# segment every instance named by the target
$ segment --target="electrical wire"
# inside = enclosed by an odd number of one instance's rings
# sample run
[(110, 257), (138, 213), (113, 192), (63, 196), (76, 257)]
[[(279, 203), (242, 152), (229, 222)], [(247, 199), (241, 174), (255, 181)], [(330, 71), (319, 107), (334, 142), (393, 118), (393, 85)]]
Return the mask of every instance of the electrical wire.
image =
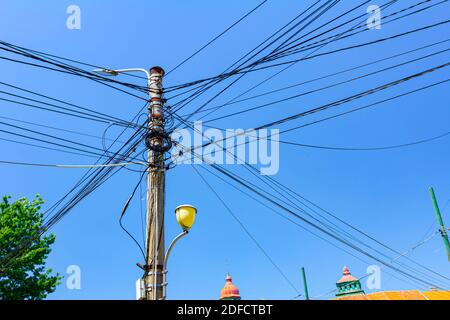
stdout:
[[(231, 75), (233, 75), (235, 71), (230, 72), (229, 75), (225, 75), (226, 70), (222, 75), (211, 80), (209, 85), (207, 84), (202, 86), (203, 88), (199, 90), (195, 93), (182, 104), (175, 109), (174, 112), (178, 111), (196, 98), (210, 88), (220, 82), (227, 78)], [(286, 31), (280, 36), (271, 42), (260, 49), (249, 58), (248, 58), (233, 70), (236, 70), (269, 47), (279, 39), (288, 33), (294, 28), (303, 22), (322, 7), (315, 10), (315, 11)], [(257, 50), (261, 46), (296, 20), (304, 14), (306, 13), (320, 1), (317, 1), (280, 29), (250, 52), (251, 53)], [(232, 83), (228, 85), (213, 97), (199, 107), (196, 111), (199, 111), (215, 99), (243, 77), (248, 72), (243, 72), (239, 78), (235, 79)], [(227, 70), (234, 66), (238, 63), (236, 62), (229, 68)], [(238, 62), (239, 62), (243, 59), (241, 58)]]
[[(397, 260), (397, 259), (405, 256), (410, 254), (419, 247), (423, 245), (427, 242), (429, 241), (436, 236), (439, 232), (440, 231), (437, 231), (429, 237), (421, 241), (410, 249), (406, 251), (402, 254), (393, 260)], [(318, 299), (322, 297), (326, 296), (337, 291), (337, 289), (334, 289), (330, 291), (319, 295), (313, 298), (314, 299)], [(366, 274), (363, 276), (358, 278), (358, 280), (361, 280), (373, 274)]]
[(382, 260), (362, 249), (354, 245), (321, 227), (312, 222), (305, 218), (300, 216), (293, 211), (276, 201), (265, 195), (259, 191), (250, 186), (246, 183), (242, 181), (242, 178), (234, 176), (224, 169), (212, 163), (207, 163), (212, 167), (245, 188), (256, 194), (275, 206), (283, 210), (311, 226), (326, 234), (332, 238), (371, 258), (406, 276), (419, 282), (425, 284), (431, 284), (428, 280), (421, 279), (421, 278), (408, 273)]
[[(293, 62), (273, 75), (253, 86), (249, 89), (230, 100), (226, 103), (230, 103), (249, 92), (255, 89), (268, 81), (273, 79), (276, 76), (280, 74), (295, 65), (298, 62)], [(259, 60), (251, 66), (251, 69), (247, 71), (249, 71), (253, 70), (256, 66), (262, 63), (266, 60), (267, 56)], [(307, 58), (308, 57), (322, 48), (328, 44), (325, 44), (320, 47), (303, 57), (303, 58)], [(212, 113), (217, 111), (219, 109), (223, 107), (221, 106), (217, 108), (216, 108), (200, 118), (201, 119), (202, 119)], [(358, 6), (344, 13), (344, 15), (350, 12), (360, 7), (362, 5), (358, 5)], [(390, 4), (394, 3), (398, 0), (391, 0)], [(272, 53), (277, 51), (273, 50)], [(347, 32), (351, 30), (351, 29), (347, 31), (345, 32)], [(386, 5), (389, 6), (389, 3)], [(343, 15), (342, 15), (337, 18), (339, 18)], [(335, 5), (336, 3), (332, 4)], [(196, 112), (198, 112), (197, 109)]]
[(140, 177), (137, 184), (136, 185), (133, 189), (122, 210), (121, 213), (119, 220), (119, 224), (122, 229), (136, 244), (140, 250), (144, 260), (145, 260), (145, 255), (144, 251), (142, 247), (136, 239), (123, 225), (122, 220), (127, 210), (129, 205), (142, 181), (145, 175), (145, 171)]
[(99, 119), (105, 120), (108, 122), (113, 122), (118, 123), (129, 124), (128, 122), (122, 119), (100, 112), (94, 110), (90, 108), (83, 107), (73, 103), (58, 99), (30, 90), (14, 85), (3, 82), (0, 82), (1, 85), (5, 86), (24, 92), (34, 95), (56, 102), (72, 107), (70, 108), (59, 106), (53, 103), (49, 103), (41, 100), (38, 100), (27, 97), (21, 95), (13, 94), (3, 91), (1, 91), (2, 93), (29, 101), (34, 102), (53, 107), (67, 111), (73, 112), (75, 114), (71, 116), (79, 115), (81, 113), (87, 116), (91, 117), (95, 117)]
[[(300, 17), (306, 13), (320, 1), (317, 1), (296, 17), (276, 32), (260, 45), (251, 51), (250, 53), (256, 51), (256, 49), (279, 33), (288, 26)], [(238, 74), (242, 65), (247, 62), (251, 59), (247, 59), (244, 63), (237, 67), (232, 71), (227, 74), (225, 72), (218, 76), (197, 81), (197, 83), (205, 82), (206, 81), (211, 81), (220, 78), (228, 77), (234, 74)], [(291, 31), (301, 23), (311, 16), (312, 14), (302, 20), (292, 27), (287, 31), (260, 50), (255, 54), (251, 57), (254, 57), (273, 44), (282, 37)], [(266, 57), (263, 57), (252, 65), (247, 66), (246, 68), (250, 67), (252, 68), (257, 65), (264, 61)], [(391, 0), (390, 2), (384, 5), (385, 8), (399, 0)], [(323, 8), (323, 6), (314, 11), (313, 14), (318, 12), (319, 9)]]
[[(427, 0), (420, 2), (387, 15), (380, 18), (380, 22), (384, 26), (392, 22), (409, 17), (433, 8), (437, 6), (445, 3), (450, 0), (444, 0), (426, 7), (422, 8), (416, 10), (398, 17), (388, 20), (387, 19), (398, 15), (403, 12), (408, 11), (417, 7), (423, 4), (432, 1), (430, 0)], [(334, 36), (330, 36), (321, 40), (302, 46), (299, 46), (310, 41), (316, 37), (306, 40), (300, 39), (298, 40), (303, 40), (302, 42), (293, 46), (293, 48), (298, 47), (297, 49), (284, 50), (284, 53), (277, 53), (276, 59), (282, 58), (282, 57), (299, 53), (316, 47), (325, 41), (330, 40), (335, 43)], [(345, 34), (340, 34), (338, 41), (339, 40), (343, 40), (361, 33), (370, 31), (370, 28), (367, 28), (366, 25), (360, 25), (351, 29), (350, 31), (361, 29), (361, 30), (351, 33)], [(272, 61), (272, 58), (268, 57), (266, 61)], [(326, 33), (334, 30), (334, 28), (327, 30)]]
[(444, 25), (450, 22), (450, 20), (446, 20), (436, 23), (432, 24), (419, 28), (384, 38), (379, 39), (346, 47), (341, 48), (330, 51), (309, 56), (310, 57), (297, 59), (276, 63), (270, 65), (252, 69), (251, 71), (247, 70), (240, 70), (235, 73), (240, 74), (244, 72), (254, 72), (270, 68), (278, 67), (300, 61), (310, 60), (315, 58), (329, 55), (350, 50), (364, 47), (385, 42), (391, 40), (409, 35), (415, 33), (439, 27)]
[(328, 89), (336, 87), (341, 85), (346, 84), (372, 76), (404, 66), (419, 61), (442, 54), (448, 52), (450, 48), (417, 58), (401, 63), (377, 70), (369, 73), (346, 80), (342, 81), (329, 85), (316, 89), (311, 90), (298, 94), (274, 101), (262, 104), (257, 106), (234, 112), (211, 119), (202, 122), (205, 124), (215, 121), (220, 120), (253, 111), (259, 110), (266, 107), (271, 106), (294, 99), (306, 96), (310, 94), (319, 92)]
[(265, 0), (260, 3), (254, 8), (239, 19), (226, 29), (196, 51), (173, 68), (166, 73), (166, 77), (167, 76), (174, 71), (190, 60), (222, 36), (250, 15), (267, 2), (269, 0)]
[(83, 164), (46, 164), (38, 163), (20, 162), (1, 160), (0, 159), (0, 163), (7, 164), (21, 165), (30, 166), (46, 167), (65, 168), (92, 168), (113, 167), (117, 167), (140, 164), (138, 165), (144, 165), (144, 163), (138, 162), (115, 163), (111, 164), (99, 164), (95, 165)]
[[(239, 100), (237, 100), (216, 106), (204, 109), (198, 113), (200, 113), (217, 109), (229, 105), (231, 105), (247, 101), (261, 97), (269, 95), (300, 86), (311, 83), (315, 82), (346, 73), (357, 70), (389, 60), (425, 49), (450, 41), (450, 38), (440, 41), (431, 43), (431, 44), (406, 51), (385, 58), (379, 59), (353, 67), (319, 77), (297, 83), (287, 86), (276, 89), (249, 97)], [(191, 114), (182, 115), (183, 119), (184, 118)]]
[[(105, 138), (107, 137), (102, 137), (95, 135), (77, 131), (73, 130), (66, 129), (48, 125), (42, 125), (44, 124), (28, 121), (22, 120), (10, 117), (0, 116), (0, 119), (8, 120), (20, 123), (27, 124), (40, 127), (59, 131), (78, 135), (102, 140), (108, 140), (113, 141), (113, 139)], [(117, 142), (121, 142), (123, 141), (119, 141)]]
[(227, 211), (239, 225), (242, 229), (247, 235), (255, 244), (258, 248), (270, 262), (274, 267), (286, 281), (293, 289), (295, 291), (299, 294), (298, 290), (293, 283), (289, 279), (282, 270), (262, 246), (250, 232), (239, 218), (230, 208), (218, 193), (212, 186), (194, 166), (192, 167), (202, 180), (214, 194), (224, 207)]
[(403, 144), (392, 145), (388, 146), (376, 147), (367, 147), (363, 148), (347, 147), (335, 147), (315, 145), (298, 143), (294, 142), (277, 140), (281, 143), (291, 145), (310, 148), (319, 149), (329, 150), (344, 151), (372, 151), (389, 150), (403, 148), (417, 145), (427, 143), (446, 137), (450, 135), (450, 131), (444, 133), (430, 138), (424, 139), (419, 140)]
[[(200, 166), (201, 169), (203, 169), (224, 182), (247, 196), (261, 205), (266, 208), (278, 215), (282, 218), (293, 224), (323, 241), (329, 244), (339, 250), (345, 253), (366, 264), (370, 264), (369, 262), (355, 255), (351, 252), (335, 244), (327, 239), (312, 231), (306, 228), (294, 220), (290, 219), (289, 217), (282, 214), (276, 210), (264, 203), (260, 200), (249, 193), (243, 190), (232, 184), (228, 181), (222, 177), (208, 169), (208, 166)], [(401, 279), (390, 273), (386, 271), (385, 272), (402, 281), (406, 281), (403, 279)]]
[[(429, 269), (427, 269), (430, 271), (433, 271)], [(437, 275), (441, 276), (442, 275), (438, 274)], [(190, 150), (191, 152), (193, 151), (191, 150)], [(435, 272), (433, 273), (437, 274)], [(378, 250), (377, 252), (379, 252)], [(421, 274), (423, 274), (422, 272)], [(245, 163), (245, 162), (244, 161), (244, 163)], [(296, 209), (297, 209), (297, 208), (296, 207)], [(303, 212), (304, 212), (304, 211), (303, 210)]]
[[(385, 84), (345, 98), (299, 113), (255, 127), (254, 130), (264, 129), (298, 119), (318, 112), (321, 112), (330, 108), (339, 106), (344, 104), (392, 87), (433, 72), (448, 67), (450, 63), (446, 63), (432, 68), (428, 69), (422, 71)], [(361, 107), (343, 113), (337, 116), (332, 116), (324, 119), (330, 119), (377, 105), (398, 98), (445, 83), (450, 80), (450, 79), (438, 82), (437, 83), (414, 90), (386, 99)], [(239, 134), (235, 135), (232, 135), (226, 138), (220, 139), (213, 143), (217, 143), (236, 138)], [(283, 130), (279, 133), (287, 132), (307, 126), (306, 124), (305, 125)], [(211, 142), (206, 143), (198, 146), (194, 146), (193, 149), (203, 148), (211, 144)], [(326, 120), (318, 120), (310, 124), (314, 124)], [(245, 142), (246, 145), (249, 142)]]

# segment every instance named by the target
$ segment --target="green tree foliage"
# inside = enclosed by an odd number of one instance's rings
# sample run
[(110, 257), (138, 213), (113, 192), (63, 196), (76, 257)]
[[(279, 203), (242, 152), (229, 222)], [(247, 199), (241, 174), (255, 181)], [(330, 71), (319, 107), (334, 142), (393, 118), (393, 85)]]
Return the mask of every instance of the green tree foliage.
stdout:
[[(0, 203), (0, 299), (15, 300), (37, 300), (45, 298), (49, 293), (53, 292), (62, 278), (59, 274), (52, 275), (53, 271), (45, 267), (45, 261), (51, 251), (50, 246), (54, 243), (55, 238), (54, 234), (41, 237), (40, 233), (43, 221), (43, 215), (40, 211), (43, 200), (38, 196), (32, 201), (22, 198), (12, 203), (8, 200), (11, 198), (5, 196)], [(28, 245), (24, 247), (24, 242)]]

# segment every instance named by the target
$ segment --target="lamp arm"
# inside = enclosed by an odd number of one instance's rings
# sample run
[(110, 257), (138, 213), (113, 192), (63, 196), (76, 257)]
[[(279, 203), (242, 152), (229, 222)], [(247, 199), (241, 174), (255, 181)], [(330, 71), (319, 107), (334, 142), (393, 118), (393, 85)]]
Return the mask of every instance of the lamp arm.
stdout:
[(150, 79), (150, 74), (146, 69), (142, 68), (129, 68), (127, 69), (123, 69), (111, 70), (119, 73), (124, 73), (137, 72), (141, 72), (145, 73), (148, 80)]
[(186, 230), (184, 231), (174, 238), (169, 247), (165, 255), (164, 261), (165, 261), (164, 266), (166, 269), (168, 259), (170, 255), (172, 249), (176, 242), (183, 237), (188, 234), (188, 231)]
[(164, 262), (163, 275), (164, 279), (163, 284), (163, 300), (165, 300), (166, 296), (166, 289), (167, 285), (166, 281), (167, 277), (167, 270), (168, 260), (173, 247), (177, 241), (188, 234), (188, 230), (184, 230), (184, 231), (174, 238), (169, 247), (165, 255)]

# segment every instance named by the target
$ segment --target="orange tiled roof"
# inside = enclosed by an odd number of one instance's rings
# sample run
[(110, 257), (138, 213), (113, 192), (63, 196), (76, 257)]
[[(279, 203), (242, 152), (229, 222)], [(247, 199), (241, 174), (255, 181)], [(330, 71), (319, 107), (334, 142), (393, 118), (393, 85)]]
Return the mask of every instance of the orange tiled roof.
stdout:
[(450, 300), (450, 291), (436, 291), (422, 292), (418, 290), (404, 290), (402, 291), (383, 291), (366, 294), (357, 295), (349, 296), (345, 296), (334, 298), (337, 300)]
[(428, 300), (450, 300), (450, 291), (430, 291), (428, 292), (422, 292), (422, 293), (427, 299)]

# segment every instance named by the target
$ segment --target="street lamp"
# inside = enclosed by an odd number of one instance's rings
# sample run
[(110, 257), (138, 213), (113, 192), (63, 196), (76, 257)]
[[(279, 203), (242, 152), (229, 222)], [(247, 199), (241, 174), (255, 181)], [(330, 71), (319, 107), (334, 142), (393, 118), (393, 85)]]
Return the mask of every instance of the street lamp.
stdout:
[(194, 224), (197, 211), (197, 209), (191, 205), (186, 204), (176, 207), (175, 211), (177, 222), (183, 230), (179, 235), (174, 238), (169, 247), (165, 255), (164, 264), (163, 275), (164, 279), (163, 284), (163, 300), (167, 299), (166, 298), (167, 276), (167, 272), (168, 259), (170, 255), (172, 249), (176, 242), (183, 237), (188, 234), (189, 230), (192, 226)]
[(150, 76), (149, 72), (145, 69), (141, 68), (131, 68), (127, 69), (119, 69), (115, 70), (111, 69), (94, 69), (93, 72), (106, 76), (117, 76), (121, 73), (140, 72), (144, 72), (146, 75), (148, 80), (150, 80)]
[(143, 68), (138, 68), (118, 69), (109, 69), (103, 68), (101, 69), (94, 69), (93, 72), (104, 76), (110, 76), (112, 77), (117, 76), (122, 73), (126, 73), (141, 72), (145, 73), (147, 80), (147, 84), (149, 91), (149, 102), (151, 98), (150, 81), (152, 80), (150, 79), (151, 75), (150, 76), (150, 72)]
[(197, 209), (191, 205), (185, 204), (177, 207), (175, 210), (177, 222), (183, 230), (187, 232), (192, 226), (195, 220)]

